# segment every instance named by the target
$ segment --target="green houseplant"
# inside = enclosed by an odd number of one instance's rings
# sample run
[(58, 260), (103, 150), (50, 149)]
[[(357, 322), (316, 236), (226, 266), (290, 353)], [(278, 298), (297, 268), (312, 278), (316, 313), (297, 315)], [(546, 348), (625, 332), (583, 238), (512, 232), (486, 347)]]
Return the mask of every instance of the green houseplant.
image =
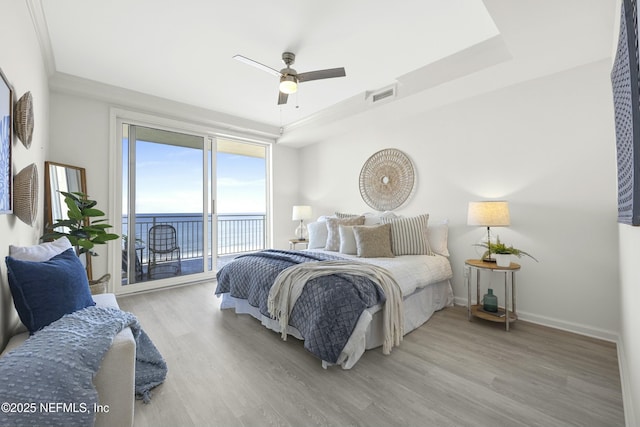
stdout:
[(47, 232), (40, 238), (43, 240), (55, 240), (60, 238), (66, 236), (75, 248), (78, 255), (86, 253), (92, 256), (97, 256), (93, 249), (96, 244), (104, 244), (108, 241), (118, 239), (119, 235), (107, 232), (106, 230), (114, 226), (106, 223), (107, 219), (97, 219), (106, 216), (104, 212), (96, 208), (97, 202), (88, 198), (86, 194), (79, 192), (67, 193), (69, 192), (61, 192), (65, 197), (64, 201), (68, 208), (67, 219), (56, 219), (54, 223), (47, 227)]
[[(56, 219), (54, 223), (47, 226), (45, 234), (40, 239), (44, 241), (51, 241), (66, 236), (75, 248), (77, 255), (95, 256), (99, 255), (92, 250), (96, 244), (106, 244), (108, 241), (118, 239), (119, 235), (107, 232), (107, 229), (114, 227), (104, 220), (105, 213), (95, 207), (97, 202), (88, 198), (86, 194), (79, 192), (59, 192), (65, 196), (64, 200), (68, 210), (66, 219)], [(91, 285), (102, 285), (104, 288), (111, 275), (107, 274), (94, 281), (90, 281)]]
[[(487, 249), (482, 256), (483, 259), (487, 257), (491, 254), (502, 255), (513, 255), (519, 258), (523, 256), (527, 256), (537, 262), (539, 261), (530, 254), (520, 249), (515, 248), (512, 246), (508, 246), (500, 241), (499, 236), (495, 243), (491, 242), (485, 242), (473, 245), (476, 246), (483, 247)], [(501, 263), (500, 266), (506, 266)]]

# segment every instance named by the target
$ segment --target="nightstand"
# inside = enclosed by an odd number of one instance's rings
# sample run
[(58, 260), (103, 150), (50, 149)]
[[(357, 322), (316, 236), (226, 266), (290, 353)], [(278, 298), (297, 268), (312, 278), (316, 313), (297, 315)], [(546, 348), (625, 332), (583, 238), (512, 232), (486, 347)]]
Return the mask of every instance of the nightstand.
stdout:
[(299, 239), (295, 238), (297, 239), (291, 239), (289, 240), (290, 250), (295, 250), (297, 245), (300, 244), (305, 245), (305, 249), (308, 248), (308, 243), (310, 242), (306, 239)]
[[(478, 259), (470, 259), (465, 261), (465, 277), (468, 293), (467, 308), (469, 321), (476, 317), (495, 322), (505, 323), (506, 331), (509, 331), (509, 324), (517, 320), (516, 307), (515, 284), (515, 273), (520, 270), (521, 266), (519, 264), (511, 262), (508, 267), (500, 267), (493, 263), (485, 262)], [(499, 308), (496, 314), (485, 312), (482, 308), (480, 297), (480, 274), (482, 270), (493, 272), (498, 272), (504, 274), (505, 299), (504, 308)], [(476, 305), (471, 305), (471, 276), (474, 269), (476, 273)], [(511, 302), (511, 308), (508, 307)]]

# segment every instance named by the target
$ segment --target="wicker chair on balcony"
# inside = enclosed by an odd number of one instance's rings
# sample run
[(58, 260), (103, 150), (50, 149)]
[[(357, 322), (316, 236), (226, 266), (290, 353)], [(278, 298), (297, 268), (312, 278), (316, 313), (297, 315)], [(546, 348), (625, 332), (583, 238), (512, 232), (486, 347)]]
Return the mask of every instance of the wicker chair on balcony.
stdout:
[(173, 226), (165, 224), (152, 226), (149, 230), (149, 236), (147, 241), (149, 254), (147, 274), (150, 280), (164, 278), (181, 274), (181, 255), (180, 248), (177, 244), (177, 235), (176, 230)]

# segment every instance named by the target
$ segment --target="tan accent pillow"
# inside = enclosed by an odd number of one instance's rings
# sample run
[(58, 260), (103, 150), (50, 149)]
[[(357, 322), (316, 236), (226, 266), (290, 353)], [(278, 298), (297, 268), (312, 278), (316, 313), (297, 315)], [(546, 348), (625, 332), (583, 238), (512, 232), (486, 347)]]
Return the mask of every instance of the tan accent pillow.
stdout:
[(328, 251), (339, 251), (340, 247), (340, 242), (339, 225), (351, 225), (349, 226), (362, 225), (364, 222), (364, 216), (358, 216), (358, 217), (338, 219), (339, 218), (327, 218), (326, 224), (327, 226), (328, 234), (325, 248), (324, 249)]
[(384, 225), (366, 226), (354, 226), (353, 229), (355, 237), (357, 249), (357, 255), (364, 258), (387, 257), (394, 257), (391, 244), (391, 224), (382, 224)]

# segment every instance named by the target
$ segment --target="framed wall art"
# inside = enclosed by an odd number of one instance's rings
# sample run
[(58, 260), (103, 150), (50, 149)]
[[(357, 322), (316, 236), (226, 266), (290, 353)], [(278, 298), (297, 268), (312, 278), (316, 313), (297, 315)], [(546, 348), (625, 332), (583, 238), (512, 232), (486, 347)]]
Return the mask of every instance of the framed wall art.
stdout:
[(12, 185), (11, 159), (12, 139), (12, 123), (13, 95), (13, 90), (2, 70), (0, 68), (0, 214), (12, 213), (12, 199), (11, 195)]
[(635, 226), (640, 225), (640, 100), (639, 79), (640, 69), (639, 65), (637, 7), (636, 0), (622, 0), (618, 45), (611, 75), (614, 102), (618, 177), (618, 222)]

